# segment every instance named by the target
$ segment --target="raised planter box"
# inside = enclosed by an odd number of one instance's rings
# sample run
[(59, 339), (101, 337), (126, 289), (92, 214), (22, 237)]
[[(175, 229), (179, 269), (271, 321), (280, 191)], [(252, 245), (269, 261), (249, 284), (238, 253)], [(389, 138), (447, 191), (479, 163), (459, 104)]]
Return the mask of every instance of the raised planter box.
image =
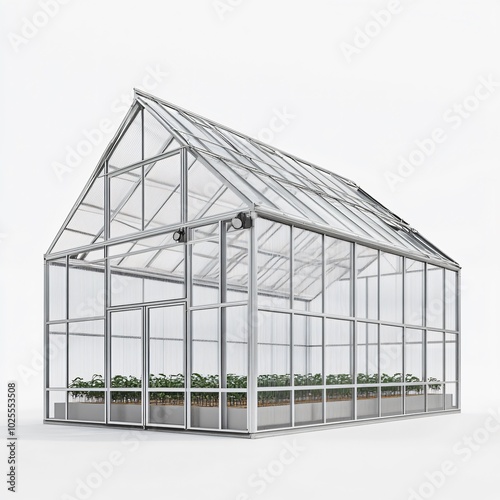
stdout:
[[(68, 410), (68, 420), (75, 420), (88, 421), (105, 422), (105, 407), (104, 403), (69, 403)], [(65, 419), (65, 411), (66, 403), (54, 403), (54, 414), (56, 419)]]
[[(285, 405), (265, 406), (258, 407), (258, 427), (261, 429), (291, 426), (290, 404)], [(184, 426), (184, 405), (149, 405), (149, 424), (155, 424)], [(80, 403), (69, 403), (68, 410), (68, 420), (104, 422), (104, 403)], [(218, 429), (219, 407), (211, 407), (191, 406), (191, 427)], [(140, 404), (111, 403), (111, 421), (127, 423), (141, 423), (142, 415), (142, 408)], [(322, 403), (318, 402), (312, 403), (295, 403), (295, 424), (322, 423)], [(326, 406), (326, 422), (332, 422), (353, 419), (352, 401), (327, 401)], [(227, 407), (227, 428), (234, 430), (247, 430), (247, 407)], [(451, 408), (453, 398), (452, 394), (428, 394), (428, 411), (438, 411), (447, 408)], [(367, 418), (378, 415), (378, 402), (376, 398), (358, 399), (358, 415)], [(400, 397), (382, 398), (382, 415), (387, 416), (401, 414), (402, 402)], [(425, 395), (412, 395), (406, 397), (406, 413), (415, 413), (423, 411), (425, 403)], [(54, 403), (54, 419), (65, 419), (65, 403)]]
[[(273, 406), (263, 406), (258, 408), (258, 428), (263, 429), (290, 426), (290, 404)], [(322, 403), (306, 403), (295, 403), (295, 424), (307, 424), (322, 423)], [(326, 403), (326, 422), (332, 422), (353, 419), (352, 401), (346, 400), (344, 401), (331, 401)], [(378, 398), (362, 398), (357, 401), (357, 410), (359, 418), (369, 418), (378, 416)], [(402, 397), (386, 397), (381, 400), (383, 416), (402, 415)], [(428, 399), (428, 411), (435, 411), (442, 410), (446, 401), (447, 408), (451, 408), (452, 400), (452, 395), (448, 394), (445, 396), (441, 394), (429, 394)], [(406, 413), (424, 412), (425, 395), (412, 395), (406, 397)]]

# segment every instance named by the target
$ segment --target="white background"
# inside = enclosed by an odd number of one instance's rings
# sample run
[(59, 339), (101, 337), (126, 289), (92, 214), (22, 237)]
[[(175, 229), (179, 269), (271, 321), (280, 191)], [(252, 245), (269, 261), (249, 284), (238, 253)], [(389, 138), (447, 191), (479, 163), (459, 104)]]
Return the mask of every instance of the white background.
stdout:
[[(452, 121), (454, 104), (474, 106), (473, 94), (481, 78), (500, 82), (500, 2), (496, 0), (402, 0), (384, 27), (374, 24), (373, 12), (388, 8), (388, 0), (220, 0), (142, 0), (67, 0), (48, 18), (37, 1), (1, 0), (1, 141), (0, 226), (2, 395), (0, 405), (5, 408), (6, 380), (17, 380), (19, 387), (18, 499), (85, 498), (76, 488), (79, 480), (92, 482), (89, 499), (165, 498), (186, 499), (254, 499), (342, 498), (415, 499), (412, 489), (422, 498), (454, 499), (475, 496), (488, 500), (499, 496), (500, 432), (483, 428), (488, 411), (500, 412), (498, 380), (499, 336), (497, 324), (499, 301), (498, 271), (500, 87), (495, 88), (466, 119)], [(355, 427), (258, 440), (190, 436), (161, 433), (137, 433), (141, 440), (118, 430), (42, 425), (42, 372), (38, 361), (42, 348), (42, 257), (90, 175), (112, 134), (107, 131), (80, 162), (60, 173), (69, 149), (80, 147), (86, 133), (109, 119), (115, 131), (125, 114), (134, 86), (253, 136), (263, 135), (274, 145), (352, 179), (462, 264), (463, 414)], [(430, 137), (436, 126), (445, 130), (446, 138), (424, 162), (394, 187), (387, 181), (387, 172), (397, 173), (400, 154), (407, 158), (416, 148), (415, 141)], [(107, 460), (114, 451), (122, 459), (109, 476), (100, 480), (92, 464)], [(266, 132), (277, 109), (295, 116), (280, 132)], [(294, 443), (303, 450), (288, 464), (278, 462), (283, 446)], [(433, 483), (427, 476), (447, 463), (453, 473), (444, 478), (435, 473)], [(0, 477), (5, 478), (7, 447), (0, 445)], [(260, 470), (268, 470), (269, 481), (255, 482)], [(0, 481), (1, 499), (9, 496), (4, 479)], [(1, 409), (2, 441), (5, 434), (6, 411)], [(357, 51), (346, 58), (344, 44), (351, 44)], [(371, 35), (359, 49), (368, 22)]]

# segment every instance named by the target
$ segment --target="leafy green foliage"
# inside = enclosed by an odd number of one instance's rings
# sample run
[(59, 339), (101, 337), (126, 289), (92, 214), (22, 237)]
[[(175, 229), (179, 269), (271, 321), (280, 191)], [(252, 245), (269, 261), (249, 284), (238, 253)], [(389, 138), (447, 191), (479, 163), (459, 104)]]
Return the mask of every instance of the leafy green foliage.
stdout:
[[(185, 381), (184, 374), (168, 375), (161, 374), (149, 376), (149, 387), (157, 389), (162, 388), (178, 388), (179, 392), (150, 392), (150, 404), (183, 405)], [(81, 377), (75, 377), (68, 387), (73, 389), (70, 393), (73, 398), (83, 402), (104, 403), (105, 392), (85, 389), (102, 389), (106, 387), (103, 375), (94, 374), (90, 380), (86, 381)], [(129, 391), (111, 391), (111, 403), (121, 403), (140, 404), (142, 396), (139, 390), (142, 386), (142, 381), (134, 376), (115, 375), (111, 381), (111, 389), (137, 389)], [(408, 373), (405, 377), (400, 373), (390, 375), (383, 373), (380, 377), (382, 398), (400, 395), (401, 387), (389, 384), (406, 382), (406, 393), (420, 394), (423, 392), (422, 380)], [(260, 391), (258, 397), (260, 406), (286, 404), (290, 404), (290, 391)], [(291, 383), (291, 375), (275, 374), (258, 375), (257, 387), (289, 387)], [(191, 377), (191, 389), (219, 388), (219, 377), (215, 375), (205, 375), (193, 373)], [(296, 374), (294, 378), (294, 387), (319, 386), (323, 383), (322, 374)], [(192, 404), (200, 406), (219, 406), (219, 393), (200, 393), (192, 393)], [(330, 374), (325, 377), (326, 386), (353, 385), (351, 374)], [(226, 386), (230, 389), (247, 389), (247, 376), (227, 374)], [(306, 401), (322, 400), (322, 390), (303, 390), (296, 394), (299, 401)], [(327, 400), (352, 398), (352, 388), (339, 389), (327, 390)], [(234, 392), (227, 395), (229, 406), (247, 406), (247, 394)], [(358, 385), (379, 384), (379, 378), (377, 374), (358, 373), (356, 379)], [(358, 396), (367, 398), (375, 397), (379, 387), (358, 387)], [(434, 378), (429, 378), (427, 382), (435, 382), (429, 385), (430, 390), (439, 391), (442, 385)]]

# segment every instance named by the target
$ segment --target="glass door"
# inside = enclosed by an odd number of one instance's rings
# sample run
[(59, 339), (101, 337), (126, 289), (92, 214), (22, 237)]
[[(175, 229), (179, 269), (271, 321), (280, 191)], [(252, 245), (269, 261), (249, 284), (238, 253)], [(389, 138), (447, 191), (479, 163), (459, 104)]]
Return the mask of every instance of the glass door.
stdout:
[(110, 367), (111, 385), (109, 395), (109, 422), (133, 425), (143, 425), (143, 409), (142, 405), (143, 395), (144, 352), (143, 345), (143, 308), (135, 309), (111, 312), (109, 317), (110, 325)]
[(186, 315), (184, 303), (146, 308), (146, 322), (148, 335), (146, 341), (146, 373), (148, 374), (146, 420), (148, 426), (185, 428), (186, 420), (185, 388), (186, 358), (186, 330), (185, 321)]

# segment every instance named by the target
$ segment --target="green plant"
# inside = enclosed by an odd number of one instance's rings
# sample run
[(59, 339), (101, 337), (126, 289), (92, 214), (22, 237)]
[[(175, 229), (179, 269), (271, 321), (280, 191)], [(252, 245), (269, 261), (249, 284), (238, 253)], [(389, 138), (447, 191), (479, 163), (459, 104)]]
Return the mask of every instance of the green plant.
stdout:
[[(178, 405), (184, 404), (185, 378), (183, 374), (166, 375), (161, 372), (157, 375), (151, 374), (148, 380), (150, 389), (179, 389), (179, 391), (152, 391), (149, 396), (149, 404)], [(123, 389), (119, 391), (111, 391), (111, 403), (140, 404), (142, 397), (142, 381), (138, 377), (132, 376), (115, 375), (111, 380), (111, 389)], [(392, 385), (405, 383), (407, 393), (419, 394), (423, 392), (423, 381), (414, 375), (397, 373), (393, 375), (383, 373), (380, 377), (380, 389), (382, 398), (401, 395), (402, 385)], [(94, 374), (91, 379), (86, 381), (81, 377), (74, 378), (69, 385), (71, 397), (83, 402), (103, 403), (106, 392), (87, 389), (104, 389), (106, 385), (102, 375)], [(376, 397), (379, 387), (368, 387), (379, 382), (378, 374), (357, 373), (356, 378), (358, 386), (358, 397)], [(290, 390), (276, 390), (274, 391), (260, 391), (258, 396), (259, 406), (290, 404)], [(289, 374), (260, 374), (257, 380), (257, 387), (281, 388), (290, 387), (292, 379)], [(194, 372), (191, 376), (191, 388), (196, 389), (219, 389), (219, 375), (204, 375)], [(211, 407), (219, 405), (219, 392), (192, 392), (190, 404)], [(318, 386), (323, 384), (322, 373), (294, 374), (293, 381), (295, 387)], [(354, 384), (351, 374), (329, 374), (325, 376), (326, 386), (346, 386)], [(227, 389), (246, 389), (248, 381), (246, 375), (226, 374), (226, 385)], [(306, 389), (295, 392), (296, 401), (320, 401), (322, 397), (322, 390)], [(353, 398), (353, 388), (327, 389), (327, 400)], [(247, 406), (247, 396), (245, 392), (236, 392), (227, 393), (227, 406)], [(443, 385), (431, 376), (428, 380), (430, 390), (439, 391)]]

